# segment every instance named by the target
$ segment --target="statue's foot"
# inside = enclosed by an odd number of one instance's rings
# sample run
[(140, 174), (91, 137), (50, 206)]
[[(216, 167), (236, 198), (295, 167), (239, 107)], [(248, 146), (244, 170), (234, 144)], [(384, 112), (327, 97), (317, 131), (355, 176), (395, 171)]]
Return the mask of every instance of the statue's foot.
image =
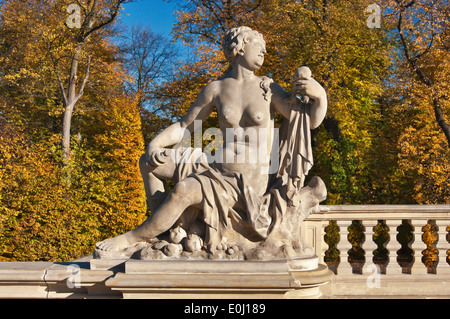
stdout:
[(96, 249), (104, 251), (111, 251), (109, 252), (117, 251), (121, 251), (132, 246), (136, 244), (136, 242), (131, 241), (127, 233), (121, 235), (101, 241), (96, 243)]

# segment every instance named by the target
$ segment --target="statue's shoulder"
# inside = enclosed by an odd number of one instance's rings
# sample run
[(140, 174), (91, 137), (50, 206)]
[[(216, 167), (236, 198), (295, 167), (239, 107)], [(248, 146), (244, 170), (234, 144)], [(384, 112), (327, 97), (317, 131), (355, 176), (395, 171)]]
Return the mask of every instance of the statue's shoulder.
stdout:
[(205, 85), (200, 93), (202, 95), (204, 95), (212, 97), (216, 96), (220, 90), (221, 86), (221, 81), (219, 80), (214, 80)]

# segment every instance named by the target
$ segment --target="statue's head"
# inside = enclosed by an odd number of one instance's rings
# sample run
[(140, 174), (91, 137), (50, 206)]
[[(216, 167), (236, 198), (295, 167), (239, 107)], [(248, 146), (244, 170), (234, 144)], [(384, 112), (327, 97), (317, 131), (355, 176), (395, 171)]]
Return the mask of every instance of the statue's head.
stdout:
[(264, 55), (265, 51), (265, 42), (262, 35), (258, 32), (250, 28), (245, 26), (241, 26), (230, 30), (224, 35), (222, 42), (222, 48), (225, 56), (228, 61), (231, 65), (235, 61), (238, 55), (244, 55), (245, 51), (245, 47), (247, 43), (254, 42), (258, 43), (261, 47), (262, 55)]

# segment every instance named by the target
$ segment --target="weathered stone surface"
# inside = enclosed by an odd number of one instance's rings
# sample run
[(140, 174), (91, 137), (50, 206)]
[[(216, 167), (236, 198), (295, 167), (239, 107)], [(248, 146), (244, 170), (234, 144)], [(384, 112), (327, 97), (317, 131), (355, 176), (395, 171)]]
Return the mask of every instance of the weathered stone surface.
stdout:
[[(324, 88), (312, 77), (311, 70), (304, 66), (293, 72), (292, 90), (288, 93), (268, 77), (255, 75), (255, 71), (263, 66), (265, 51), (265, 42), (261, 34), (247, 27), (232, 28), (224, 35), (223, 50), (230, 64), (229, 70), (220, 78), (208, 84), (199, 94), (197, 100), (182, 119), (163, 130), (150, 143), (146, 152), (139, 162), (151, 215), (142, 225), (126, 233), (97, 243), (93, 258), (138, 258), (147, 260), (172, 258), (191, 259), (263, 260), (288, 259), (315, 255), (313, 250), (301, 236), (300, 227), (305, 218), (320, 210), (319, 203), (326, 199), (326, 188), (320, 177), (313, 177), (305, 187), (305, 179), (313, 163), (310, 130), (319, 126), (324, 119), (327, 109), (327, 97)], [(194, 127), (206, 119), (213, 111), (217, 111), (219, 128), (215, 130), (214, 155), (198, 148), (176, 146), (185, 138), (185, 133), (195, 133)], [(275, 135), (274, 112), (281, 113), (285, 119), (279, 134)], [(168, 194), (166, 186), (167, 180), (175, 183), (173, 191)]]

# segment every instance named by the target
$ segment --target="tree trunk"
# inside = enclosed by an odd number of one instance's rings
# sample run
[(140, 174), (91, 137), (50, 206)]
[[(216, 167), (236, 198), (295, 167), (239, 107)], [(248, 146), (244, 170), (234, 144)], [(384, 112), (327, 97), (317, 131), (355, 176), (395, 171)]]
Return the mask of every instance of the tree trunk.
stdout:
[(53, 49), (51, 40), (48, 43), (48, 48), (63, 99), (64, 109), (61, 145), (63, 153), (63, 166), (67, 166), (71, 157), (70, 146), (70, 141), (71, 121), (75, 104), (83, 94), (85, 85), (89, 77), (90, 63), (90, 57), (88, 54), (88, 61), (85, 75), (77, 91), (77, 75), (80, 55), (87, 38), (93, 33), (104, 28), (115, 20), (120, 10), (122, 4), (130, 0), (117, 0), (111, 2), (108, 8), (101, 9), (107, 11), (110, 9), (110, 14), (104, 19), (97, 20), (97, 15), (99, 12), (98, 1), (88, 1), (85, 7), (77, 0), (78, 6), (82, 7), (85, 13), (85, 18), (79, 29), (78, 35), (76, 36), (77, 44), (71, 63), (70, 74), (67, 90), (66, 90), (60, 74), (58, 70), (58, 60), (52, 51)]
[(63, 115), (62, 134), (62, 140), (63, 162), (63, 166), (67, 166), (71, 156), (70, 157), (70, 153), (71, 121), (73, 112), (74, 104), (73, 102), (65, 107), (65, 110)]
[(63, 92), (64, 96), (64, 104), (65, 108), (63, 117), (62, 132), (62, 141), (63, 161), (63, 165), (66, 166), (68, 165), (71, 155), (70, 151), (71, 121), (75, 104), (83, 94), (84, 88), (85, 85), (89, 76), (90, 58), (88, 58), (88, 62), (86, 72), (81, 85), (77, 94), (76, 90), (77, 80), (77, 75), (79, 62), (79, 58), (82, 48), (82, 44), (79, 44), (76, 49), (76, 50), (72, 59), (68, 86), (67, 95)]
[(435, 115), (436, 121), (443, 131), (445, 136), (446, 136), (449, 147), (450, 149), (450, 126), (445, 120), (444, 116), (443, 111), (439, 104), (439, 99), (440, 98), (437, 97), (433, 98), (433, 104)]

